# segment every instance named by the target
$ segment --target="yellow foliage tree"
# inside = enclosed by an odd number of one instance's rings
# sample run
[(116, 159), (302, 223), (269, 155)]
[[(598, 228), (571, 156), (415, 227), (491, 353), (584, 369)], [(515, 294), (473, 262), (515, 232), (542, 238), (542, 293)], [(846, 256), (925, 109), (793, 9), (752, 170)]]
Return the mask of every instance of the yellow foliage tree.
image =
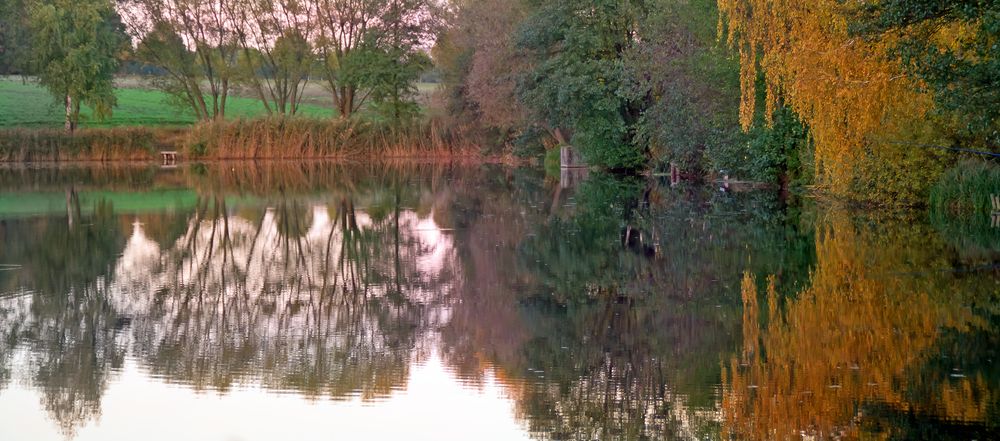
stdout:
[[(758, 75), (763, 77), (766, 99), (764, 118), (769, 123), (772, 112), (779, 103), (789, 106), (809, 125), (814, 142), (817, 183), (835, 194), (863, 199), (872, 198), (885, 202), (914, 202), (913, 196), (923, 190), (920, 184), (935, 172), (911, 174), (913, 168), (922, 169), (933, 166), (936, 154), (923, 149), (899, 146), (894, 142), (933, 139), (938, 135), (925, 122), (933, 101), (890, 55), (897, 37), (890, 35), (879, 41), (871, 41), (851, 35), (848, 31), (852, 5), (836, 0), (719, 0), (719, 34), (740, 54), (742, 99), (739, 117), (744, 130), (752, 127), (758, 105)], [(917, 180), (896, 185), (896, 180)]]

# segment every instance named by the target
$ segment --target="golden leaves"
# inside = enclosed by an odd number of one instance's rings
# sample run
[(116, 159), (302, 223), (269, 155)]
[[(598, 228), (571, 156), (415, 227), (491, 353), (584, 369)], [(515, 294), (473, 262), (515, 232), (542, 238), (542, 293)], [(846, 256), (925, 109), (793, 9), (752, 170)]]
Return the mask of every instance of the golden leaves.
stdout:
[(882, 138), (900, 139), (908, 128), (919, 124), (932, 104), (930, 97), (919, 91), (914, 82), (904, 75), (902, 67), (890, 57), (891, 40), (869, 42), (849, 35), (847, 29), (849, 11), (836, 0), (719, 0), (720, 31), (728, 30), (726, 37), (729, 45), (740, 52), (740, 79), (741, 89), (740, 121), (744, 131), (752, 126), (757, 105), (757, 72), (763, 75), (766, 92), (764, 121), (768, 124), (780, 100), (793, 109), (810, 128), (816, 147), (816, 173), (818, 181), (837, 194), (849, 193), (865, 148), (879, 148)]

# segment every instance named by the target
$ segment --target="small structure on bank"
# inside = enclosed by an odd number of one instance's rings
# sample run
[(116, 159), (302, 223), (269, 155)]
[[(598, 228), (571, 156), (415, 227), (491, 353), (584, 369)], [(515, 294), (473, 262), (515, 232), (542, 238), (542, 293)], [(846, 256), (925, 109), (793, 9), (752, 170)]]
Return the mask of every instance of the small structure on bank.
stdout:
[(178, 156), (178, 151), (161, 151), (160, 154), (163, 166), (173, 166), (177, 164)]

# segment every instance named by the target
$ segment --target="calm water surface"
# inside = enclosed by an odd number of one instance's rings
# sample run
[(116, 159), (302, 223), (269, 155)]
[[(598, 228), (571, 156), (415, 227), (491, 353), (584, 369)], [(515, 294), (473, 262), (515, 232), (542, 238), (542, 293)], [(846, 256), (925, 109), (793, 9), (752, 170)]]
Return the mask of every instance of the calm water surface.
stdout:
[(539, 170), (456, 166), (393, 167), (230, 163), (158, 168), (84, 168), (0, 169), (0, 440), (567, 439), (1000, 439), (1000, 230), (951, 225), (919, 213), (862, 213), (805, 201), (788, 203), (767, 192), (725, 193), (707, 187), (596, 175), (562, 185)]

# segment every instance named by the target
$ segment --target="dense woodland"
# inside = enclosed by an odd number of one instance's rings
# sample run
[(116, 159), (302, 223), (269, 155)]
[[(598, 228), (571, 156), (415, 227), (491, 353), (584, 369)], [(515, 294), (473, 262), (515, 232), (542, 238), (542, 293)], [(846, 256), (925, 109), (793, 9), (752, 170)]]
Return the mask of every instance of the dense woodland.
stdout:
[[(351, 119), (361, 111), (398, 126), (436, 117), (493, 153), (541, 156), (567, 144), (578, 148), (590, 165), (616, 171), (662, 171), (672, 163), (691, 176), (722, 174), (777, 184), (786, 189), (811, 187), (855, 201), (900, 205), (924, 204), (943, 173), (962, 159), (959, 150), (1000, 153), (1000, 2), (993, 0), (923, 1), (749, 0), (215, 0), (1, 0), (0, 5), (0, 73), (37, 78), (66, 110), (68, 130), (76, 125), (83, 105), (100, 117), (115, 111), (114, 76), (126, 72), (145, 72), (176, 106), (188, 108), (206, 122), (225, 116), (227, 101), (235, 90), (259, 98), (270, 115), (296, 116), (304, 88), (311, 80), (325, 85), (340, 118)], [(426, 106), (416, 101), (416, 79), (431, 70), (442, 78), (438, 99)], [(993, 170), (985, 175), (1000, 182)]]

